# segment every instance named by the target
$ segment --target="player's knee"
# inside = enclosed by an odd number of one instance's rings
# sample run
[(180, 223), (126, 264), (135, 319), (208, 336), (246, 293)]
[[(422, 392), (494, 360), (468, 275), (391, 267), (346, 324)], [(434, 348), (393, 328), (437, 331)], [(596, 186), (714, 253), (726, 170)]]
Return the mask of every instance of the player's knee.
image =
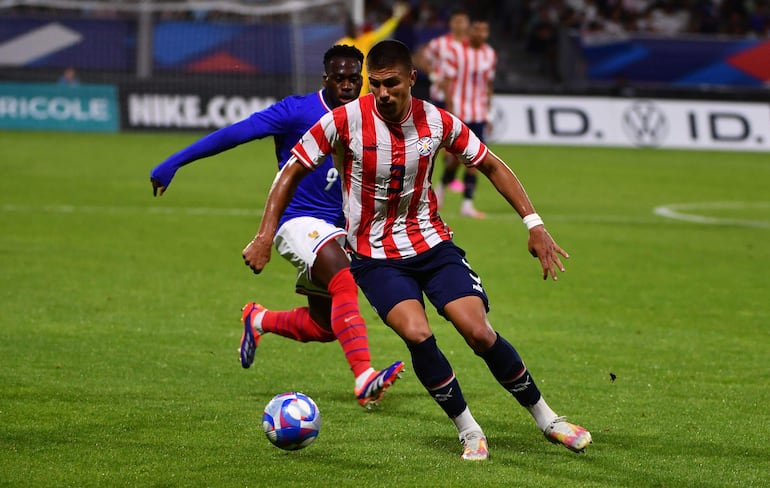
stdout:
[(497, 336), (495, 332), (488, 324), (484, 323), (466, 329), (462, 334), (466, 342), (474, 352), (479, 353), (489, 350), (492, 347), (496, 340)]
[(385, 322), (408, 344), (417, 344), (422, 342), (433, 335), (426, 316), (419, 302), (409, 303), (411, 301), (406, 301), (400, 303), (388, 313)]
[(423, 342), (433, 334), (427, 323), (423, 324), (412, 323), (403, 325), (398, 328), (391, 326), (407, 344), (417, 344)]
[(349, 268), (347, 267), (338, 271), (329, 282), (328, 289), (329, 293), (333, 296), (347, 293), (356, 295), (357, 297), (358, 291), (357, 286)]

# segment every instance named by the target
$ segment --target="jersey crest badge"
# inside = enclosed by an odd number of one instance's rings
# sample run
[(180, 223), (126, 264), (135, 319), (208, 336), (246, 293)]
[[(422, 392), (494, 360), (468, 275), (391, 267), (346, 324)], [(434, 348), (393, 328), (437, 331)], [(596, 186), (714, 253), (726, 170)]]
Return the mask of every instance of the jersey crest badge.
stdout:
[(308, 233), (308, 237), (312, 239), (316, 239), (319, 235), (319, 233), (317, 230), (311, 231), (313, 232)]
[(423, 157), (431, 155), (433, 151), (433, 142), (432, 138), (426, 136), (421, 138), (416, 142), (416, 146), (418, 154)]

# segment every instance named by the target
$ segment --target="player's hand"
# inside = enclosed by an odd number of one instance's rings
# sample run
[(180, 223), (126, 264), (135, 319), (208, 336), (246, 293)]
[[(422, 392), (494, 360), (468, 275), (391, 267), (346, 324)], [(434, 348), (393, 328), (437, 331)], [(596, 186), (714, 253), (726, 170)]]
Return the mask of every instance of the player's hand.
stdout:
[(540, 260), (543, 272), (543, 279), (546, 280), (550, 274), (554, 281), (558, 279), (556, 272), (557, 267), (559, 271), (564, 272), (565, 268), (562, 263), (559, 254), (565, 258), (569, 258), (569, 254), (558, 246), (542, 224), (531, 229), (529, 235), (528, 246), (530, 254)]
[(153, 196), (162, 196), (165, 191), (167, 187), (163, 185), (157, 180), (154, 178), (150, 178), (151, 183), (153, 188)]
[(269, 261), (271, 256), (272, 239), (257, 233), (257, 236), (244, 248), (242, 255), (245, 263), (255, 274), (259, 274), (264, 268)]

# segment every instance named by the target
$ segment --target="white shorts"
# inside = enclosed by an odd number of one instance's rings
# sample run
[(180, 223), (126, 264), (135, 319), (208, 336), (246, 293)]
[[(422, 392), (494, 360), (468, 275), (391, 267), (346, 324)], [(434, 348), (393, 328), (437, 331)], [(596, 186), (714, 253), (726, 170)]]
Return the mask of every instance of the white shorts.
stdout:
[(337, 240), (341, 247), (345, 248), (346, 231), (317, 218), (311, 217), (298, 217), (287, 221), (280, 227), (274, 238), (274, 245), (281, 256), (293, 264), (297, 271), (296, 292), (302, 294), (309, 294), (325, 296), (329, 296), (328, 291), (311, 282), (311, 270), (318, 252), (327, 243), (332, 240)]

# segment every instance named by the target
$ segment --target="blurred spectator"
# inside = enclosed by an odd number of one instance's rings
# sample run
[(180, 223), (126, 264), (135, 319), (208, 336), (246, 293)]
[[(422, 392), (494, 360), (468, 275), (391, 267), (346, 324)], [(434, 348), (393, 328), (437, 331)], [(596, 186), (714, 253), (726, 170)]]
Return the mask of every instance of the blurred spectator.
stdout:
[(723, 27), (720, 33), (736, 36), (746, 36), (749, 31), (748, 22), (749, 14), (744, 0), (722, 0), (720, 5), (719, 14)]
[(754, 8), (748, 19), (750, 34), (760, 37), (768, 37), (770, 34), (770, 0), (757, 0), (754, 4)]
[(438, 10), (431, 2), (424, 0), (419, 2), (419, 3), (413, 14), (416, 28), (425, 29), (443, 27), (444, 21), (440, 15)]
[(701, 34), (714, 34), (719, 32), (720, 27), (718, 6), (711, 0), (695, 0), (691, 8), (691, 13), (690, 32)]
[[(403, 17), (409, 13), (410, 9), (409, 3), (401, 2), (397, 2), (393, 7), (391, 17), (387, 19), (375, 29), (371, 29), (371, 25), (356, 25), (352, 18), (348, 18), (346, 24), (346, 35), (334, 44), (341, 44), (352, 45), (356, 47), (366, 55), (373, 45), (382, 40), (389, 37), (395, 30)], [(362, 96), (369, 93), (369, 88), (368, 77), (365, 64), (362, 73), (364, 81), (361, 91)]]
[(73, 67), (67, 67), (63, 72), (58, 81), (59, 85), (72, 86), (76, 86), (80, 83), (76, 72)]
[(526, 42), (526, 50), (530, 53), (538, 55), (540, 64), (538, 68), (541, 73), (552, 78), (557, 78), (557, 61), (558, 33), (560, 22), (560, 6), (558, 1), (554, 0), (540, 1), (534, 10), (527, 27)]
[(660, 0), (649, 12), (646, 18), (646, 30), (656, 33), (666, 35), (674, 35), (687, 32), (690, 22), (690, 16), (689, 11), (685, 9), (680, 1), (676, 0)]

